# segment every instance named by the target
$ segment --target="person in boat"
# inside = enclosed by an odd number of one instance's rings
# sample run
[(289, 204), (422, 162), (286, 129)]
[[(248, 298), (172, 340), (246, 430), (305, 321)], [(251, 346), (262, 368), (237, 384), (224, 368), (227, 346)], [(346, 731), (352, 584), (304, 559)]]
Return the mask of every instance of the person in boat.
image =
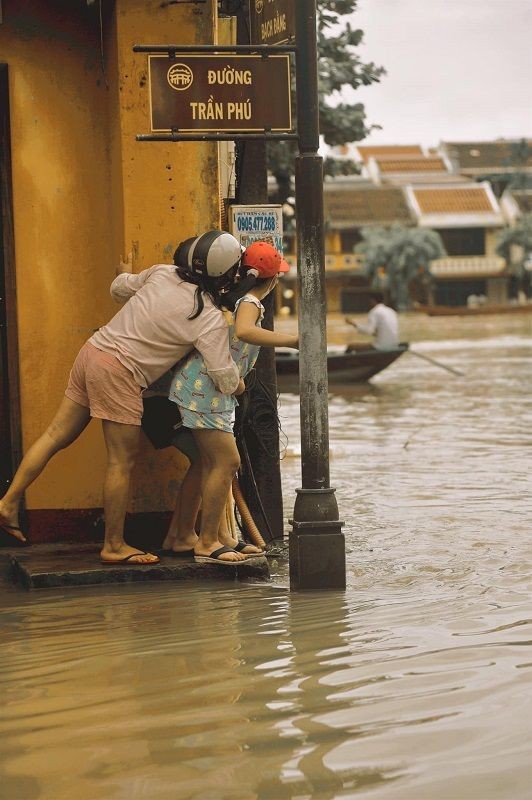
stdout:
[[(195, 348), (202, 354), (208, 375), (222, 396), (243, 392), (244, 385), (230, 351), (227, 336), (227, 324), (222, 311), (221, 292), (233, 286), (243, 250), (236, 238), (223, 231), (212, 230), (182, 244), (176, 251), (173, 265), (158, 264), (137, 274), (131, 273), (132, 259), (121, 263), (111, 287), (111, 297), (124, 306), (83, 345), (73, 365), (65, 395), (51, 424), (25, 455), (6, 494), (0, 500), (0, 536), (4, 545), (26, 544), (26, 537), (19, 525), (18, 514), (23, 493), (41, 473), (53, 455), (75, 441), (93, 417), (101, 420), (107, 454), (107, 463), (104, 481), (105, 536), (100, 558), (103, 563), (140, 565), (158, 563), (159, 557), (132, 547), (125, 542), (123, 531), (131, 473), (137, 453), (143, 409), (142, 394), (145, 388)], [(205, 462), (204, 480), (209, 489), (196, 551), (206, 556), (219, 548), (217, 521), (225, 501), (226, 473), (233, 474), (238, 466), (238, 453), (229, 439), (216, 443)], [(194, 436), (202, 451), (207, 449), (211, 431), (197, 430)], [(243, 560), (245, 556), (233, 551), (223, 557), (233, 561)]]
[(369, 296), (370, 309), (366, 323), (357, 323), (351, 319), (347, 320), (361, 333), (373, 337), (372, 345), (357, 344), (348, 346), (350, 350), (361, 349), (375, 349), (380, 351), (395, 349), (399, 346), (399, 331), (398, 316), (396, 312), (384, 303), (383, 293), (379, 291), (371, 291)]
[[(246, 556), (261, 553), (260, 549), (231, 539), (229, 531), (220, 535), (220, 548), (208, 554), (198, 550), (194, 522), (202, 497), (209, 499), (208, 509), (202, 509), (202, 524), (205, 513), (211, 514), (213, 503), (213, 488), (208, 477), (214, 471), (212, 462), (219, 447), (234, 452), (234, 464), (218, 482), (219, 494), (216, 499), (216, 507), (222, 509), (228, 495), (233, 477), (239, 466), (239, 458), (233, 431), (234, 415), (237, 403), (236, 396), (222, 393), (209, 373), (203, 353), (195, 350), (177, 366), (172, 377), (169, 399), (178, 406), (184, 429), (191, 432), (200, 452), (202, 468), (201, 487), (188, 484), (186, 503), (181, 502), (180, 511), (173, 519), (169, 533), (163, 544), (164, 548), (185, 552), (193, 550), (195, 561), (228, 563), (225, 557), (236, 550)], [(233, 320), (228, 332), (231, 354), (240, 376), (240, 389), (245, 388), (243, 379), (254, 366), (261, 346), (280, 346), (298, 348), (298, 336), (261, 329), (261, 324), (264, 314), (264, 307), (261, 302), (276, 286), (280, 274), (287, 272), (289, 267), (275, 248), (267, 242), (255, 242), (247, 248), (242, 257), (240, 271), (245, 294), (238, 288), (239, 296), (234, 305)], [(192, 463), (192, 469), (197, 476), (196, 464)]]

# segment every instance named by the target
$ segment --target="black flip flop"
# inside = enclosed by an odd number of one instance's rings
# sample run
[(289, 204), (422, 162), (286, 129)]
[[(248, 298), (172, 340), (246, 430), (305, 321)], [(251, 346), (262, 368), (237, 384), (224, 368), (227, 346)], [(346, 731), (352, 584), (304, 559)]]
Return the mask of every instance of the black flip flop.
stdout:
[(161, 556), (179, 559), (192, 559), (194, 556), (194, 550), (192, 549), (187, 550), (183, 551), (175, 551), (171, 549), (161, 549), (156, 552)]
[(0, 547), (13, 548), (22, 548), (30, 546), (28, 541), (21, 541), (8, 532), (11, 531), (19, 531), (25, 535), (24, 531), (19, 527), (14, 525), (10, 525), (6, 523), (0, 523)]
[(254, 546), (249, 543), (239, 540), (237, 544), (233, 548), (236, 552), (241, 553), (245, 555), (251, 556), (255, 556), (257, 557), (264, 554), (264, 550), (258, 553), (244, 553), (245, 548), (249, 546)]
[(234, 567), (239, 564), (246, 563), (242, 560), (236, 561), (229, 561), (218, 558), (224, 553), (234, 553), (237, 551), (231, 547), (223, 546), (214, 551), (208, 556), (194, 554), (194, 560), (198, 563), (215, 563), (219, 565)]
[(121, 559), (115, 560), (108, 560), (100, 558), (101, 564), (112, 565), (139, 566), (152, 566), (160, 563), (160, 559), (157, 556), (157, 561), (145, 562), (134, 562), (129, 560), (140, 555), (145, 555), (149, 554), (145, 551), (139, 551), (130, 555)]

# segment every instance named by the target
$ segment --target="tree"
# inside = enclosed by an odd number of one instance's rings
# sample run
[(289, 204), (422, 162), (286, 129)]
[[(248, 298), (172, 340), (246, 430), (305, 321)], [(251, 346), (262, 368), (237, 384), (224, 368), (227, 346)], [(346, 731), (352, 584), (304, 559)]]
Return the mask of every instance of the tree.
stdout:
[(366, 273), (371, 282), (373, 288), (387, 288), (392, 303), (399, 310), (407, 310), (411, 304), (411, 293), (414, 288), (424, 293), (433, 281), (430, 271), (430, 262), (435, 259), (444, 257), (446, 253), (440, 237), (435, 231), (424, 228), (411, 228), (397, 223), (389, 227), (366, 227), (361, 230), (363, 240), (355, 249), (363, 256)]
[[(345, 17), (356, 10), (357, 0), (317, 0), (318, 49), (319, 55), (318, 73), (320, 132), (328, 146), (339, 145), (364, 139), (376, 125), (368, 125), (363, 104), (343, 102), (340, 98), (340, 91), (348, 85), (353, 89), (379, 81), (385, 70), (372, 63), (364, 64), (355, 52), (363, 39), (363, 30), (353, 29)], [(268, 167), (277, 180), (278, 190), (276, 201), (282, 203), (292, 194), (291, 183), (294, 171), (294, 160), (298, 145), (288, 141), (268, 144)], [(354, 162), (326, 158), (324, 164), (325, 174), (352, 174), (359, 170)]]
[(507, 228), (500, 233), (496, 249), (497, 253), (505, 259), (508, 265), (510, 274), (516, 289), (522, 289), (528, 297), (530, 290), (530, 272), (527, 268), (532, 259), (532, 212), (522, 216), (514, 227)]

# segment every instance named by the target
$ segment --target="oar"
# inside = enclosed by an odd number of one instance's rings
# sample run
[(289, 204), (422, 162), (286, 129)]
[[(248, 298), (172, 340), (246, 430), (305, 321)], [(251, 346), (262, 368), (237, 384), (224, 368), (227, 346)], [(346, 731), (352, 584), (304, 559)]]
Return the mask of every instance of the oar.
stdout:
[(431, 363), (434, 365), (446, 370), (451, 373), (457, 376), (464, 377), (464, 373), (454, 368), (448, 366), (426, 355), (420, 353), (416, 351), (409, 348), (407, 352)]

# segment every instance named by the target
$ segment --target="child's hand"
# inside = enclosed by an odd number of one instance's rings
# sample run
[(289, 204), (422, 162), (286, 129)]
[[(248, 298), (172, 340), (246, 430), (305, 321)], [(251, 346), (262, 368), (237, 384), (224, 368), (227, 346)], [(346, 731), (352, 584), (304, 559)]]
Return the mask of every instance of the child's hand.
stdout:
[(122, 259), (122, 254), (120, 257), (120, 263), (116, 270), (117, 275), (124, 273), (132, 273), (133, 269), (133, 253), (129, 251), (125, 263)]
[(239, 396), (243, 394), (246, 388), (245, 385), (244, 380), (240, 377), (239, 383), (236, 390), (232, 393), (236, 396)]
[(290, 337), (292, 339), (292, 343), (287, 346), (292, 347), (296, 349), (299, 349), (299, 337), (297, 334)]

